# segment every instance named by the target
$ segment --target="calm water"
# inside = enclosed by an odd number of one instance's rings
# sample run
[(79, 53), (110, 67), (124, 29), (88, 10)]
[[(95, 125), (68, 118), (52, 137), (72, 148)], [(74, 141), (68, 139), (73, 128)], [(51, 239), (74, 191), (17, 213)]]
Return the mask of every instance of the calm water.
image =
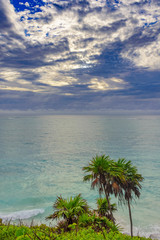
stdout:
[[(14, 220), (21, 218), (30, 221), (34, 217), (35, 221), (44, 222), (46, 216), (52, 212), (52, 205), (58, 194), (66, 197), (80, 193), (88, 200), (90, 206), (95, 207), (95, 201), (98, 196), (98, 191), (90, 190), (90, 184), (82, 182), (83, 176), (82, 167), (87, 165), (88, 161), (97, 154), (106, 154), (115, 159), (120, 157), (124, 157), (138, 167), (139, 171), (145, 179), (141, 194), (141, 198), (134, 203), (132, 208), (135, 230), (135, 234), (146, 235), (160, 232), (160, 219), (159, 215), (160, 203), (160, 116), (113, 117), (103, 116), (38, 116), (34, 117), (0, 117), (0, 217), (7, 219), (11, 218)], [(127, 208), (118, 206), (119, 210), (116, 215), (117, 219), (125, 227), (124, 230), (128, 231), (129, 220)]]

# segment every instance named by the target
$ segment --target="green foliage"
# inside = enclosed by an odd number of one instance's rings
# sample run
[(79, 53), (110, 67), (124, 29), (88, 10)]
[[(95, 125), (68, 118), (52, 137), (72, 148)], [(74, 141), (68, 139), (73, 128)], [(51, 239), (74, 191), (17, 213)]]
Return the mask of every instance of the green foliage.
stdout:
[(15, 236), (18, 237), (26, 234), (27, 230), (28, 229), (24, 226), (22, 227), (17, 229), (15, 233)]
[[(102, 239), (111, 240), (147, 240), (147, 238), (139, 237), (135, 237), (131, 238), (130, 236), (126, 235), (123, 234), (116, 231), (110, 231), (108, 234), (108, 230), (103, 229), (103, 233), (102, 231), (98, 232), (94, 231), (95, 230), (91, 226), (87, 228), (80, 228), (76, 233), (75, 229), (69, 232), (62, 233), (60, 234), (56, 233), (55, 228), (48, 227), (44, 225), (31, 227), (21, 226), (16, 226), (10, 225), (6, 226), (1, 224), (0, 229), (0, 239), (3, 240), (30, 240), (28, 239), (41, 240), (104, 240)], [(75, 223), (73, 225), (76, 227)]]
[(83, 179), (85, 181), (91, 181), (91, 186), (94, 190), (95, 187), (97, 187), (99, 191), (99, 194), (104, 193), (106, 197), (108, 204), (110, 215), (112, 221), (115, 222), (115, 220), (113, 216), (109, 198), (110, 194), (112, 194), (113, 190), (112, 184), (113, 178), (112, 168), (113, 164), (113, 160), (111, 160), (109, 156), (101, 155), (102, 156), (95, 155), (97, 156), (92, 158), (92, 159), (87, 166), (82, 169), (85, 173), (86, 174)]
[(75, 223), (71, 224), (68, 226), (68, 227), (73, 230), (76, 228), (77, 224)]
[[(97, 212), (99, 216), (105, 216), (109, 219), (110, 219), (110, 215), (107, 199), (105, 198), (98, 198), (97, 201), (97, 208), (96, 212)], [(113, 203), (112, 205), (111, 203), (111, 208), (112, 212), (116, 211), (117, 209), (117, 207), (115, 203)], [(110, 199), (109, 199), (110, 201), (112, 200)]]
[(102, 231), (103, 227), (107, 232), (112, 231), (116, 232), (120, 229), (118, 229), (118, 225), (116, 225), (111, 221), (107, 218), (105, 217), (101, 217), (97, 216), (94, 214), (92, 215), (84, 214), (80, 216), (79, 221), (79, 226), (82, 227), (87, 227), (91, 226), (94, 230), (98, 232), (98, 231)]
[(103, 191), (105, 194), (105, 190), (107, 190), (109, 195), (110, 191), (110, 171), (112, 163), (112, 161), (109, 156), (102, 155), (100, 156), (96, 155), (96, 157), (93, 157), (91, 161), (89, 162), (88, 166), (82, 168), (85, 173), (86, 174), (83, 179), (85, 181), (91, 181), (91, 187), (93, 188), (98, 187), (98, 188), (100, 195)]
[(138, 173), (137, 167), (132, 165), (131, 161), (128, 161), (124, 158), (120, 158), (122, 159), (118, 159), (118, 161), (114, 162), (113, 166), (114, 178), (114, 182), (118, 185), (118, 189), (117, 194), (119, 198), (119, 200), (125, 203), (125, 201), (126, 201), (128, 205), (128, 199), (131, 200), (135, 197), (134, 196), (138, 198), (140, 197), (141, 183), (143, 180), (143, 179), (142, 175)]
[(55, 210), (53, 214), (47, 217), (47, 219), (62, 219), (66, 220), (66, 224), (68, 225), (73, 223), (77, 221), (80, 215), (84, 213), (89, 211), (89, 207), (86, 201), (86, 200), (81, 197), (81, 194), (79, 194), (72, 198), (72, 197), (65, 199), (61, 196), (58, 196), (53, 206), (54, 210)]

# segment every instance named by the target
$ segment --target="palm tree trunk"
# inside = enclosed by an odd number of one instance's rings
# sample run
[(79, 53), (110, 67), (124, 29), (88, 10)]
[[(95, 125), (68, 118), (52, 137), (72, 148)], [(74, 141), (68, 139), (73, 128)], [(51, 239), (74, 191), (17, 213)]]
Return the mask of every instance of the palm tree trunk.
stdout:
[(132, 220), (131, 209), (129, 199), (128, 200), (128, 207), (129, 211), (130, 225), (131, 237), (133, 237), (133, 225)]
[(109, 212), (110, 210), (111, 219), (113, 222), (114, 223), (115, 223), (115, 219), (114, 219), (111, 207), (109, 199), (109, 198), (108, 194), (106, 197), (108, 204)]
[(105, 193), (106, 198), (107, 200), (109, 211), (110, 211), (111, 219), (113, 222), (114, 223), (115, 223), (115, 219), (114, 219), (111, 207), (110, 203), (109, 198), (108, 192), (106, 190), (104, 185), (103, 185)]

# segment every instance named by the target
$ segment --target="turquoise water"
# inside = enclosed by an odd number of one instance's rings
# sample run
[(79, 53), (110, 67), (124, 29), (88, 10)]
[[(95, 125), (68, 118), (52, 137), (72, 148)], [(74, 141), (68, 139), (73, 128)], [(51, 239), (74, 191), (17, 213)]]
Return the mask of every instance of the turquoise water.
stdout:
[[(4, 219), (9, 219), (16, 220), (22, 218), (29, 222), (33, 218), (40, 223), (45, 221), (45, 217), (52, 212), (52, 206), (58, 194), (66, 197), (80, 193), (88, 200), (90, 206), (95, 207), (95, 201), (98, 196), (98, 191), (94, 190), (90, 190), (90, 184), (82, 182), (83, 176), (82, 167), (87, 165), (90, 159), (97, 154), (106, 154), (115, 159), (120, 157), (124, 157), (138, 167), (139, 171), (145, 179), (143, 183), (143, 189), (141, 193), (141, 198), (134, 203), (132, 208), (134, 227), (135, 225), (134, 233), (148, 236), (152, 233), (160, 233), (160, 219), (159, 215), (160, 203), (160, 116), (123, 116), (125, 117), (109, 116), (35, 116), (33, 117), (0, 117), (0, 217)], [(127, 207), (119, 207), (116, 215), (117, 219), (124, 228), (124, 231), (129, 231), (129, 224)]]

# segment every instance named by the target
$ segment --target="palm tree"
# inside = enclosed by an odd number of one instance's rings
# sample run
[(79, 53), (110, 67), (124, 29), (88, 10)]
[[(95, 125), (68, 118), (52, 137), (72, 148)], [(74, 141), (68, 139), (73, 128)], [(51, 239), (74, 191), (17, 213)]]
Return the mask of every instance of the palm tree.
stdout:
[(109, 196), (113, 191), (112, 182), (112, 168), (113, 160), (111, 160), (109, 156), (107, 156), (103, 155), (99, 156), (97, 154), (95, 158), (94, 156), (87, 167), (83, 167), (83, 169), (87, 175), (84, 176), (83, 180), (86, 181), (91, 181), (91, 186), (94, 190), (95, 187), (98, 187), (99, 192), (100, 196), (102, 192), (104, 192), (106, 197), (110, 214), (111, 218), (112, 221), (115, 222), (114, 219), (112, 212)]
[(89, 211), (89, 207), (86, 201), (86, 200), (81, 197), (81, 194), (79, 194), (72, 198), (72, 197), (65, 199), (61, 196), (58, 196), (53, 206), (53, 207), (55, 210), (53, 214), (47, 217), (47, 219), (59, 219), (63, 218), (66, 221), (67, 225), (72, 224), (75, 222), (77, 222), (80, 215)]
[[(111, 219), (110, 212), (109, 213), (108, 203), (106, 198), (98, 198), (97, 201), (97, 211), (99, 216), (102, 217), (104, 217), (102, 216), (109, 218), (107, 219)], [(113, 203), (112, 205), (111, 203), (111, 208), (112, 212), (116, 211), (117, 209), (117, 207), (115, 203)]]
[(143, 180), (143, 179), (142, 175), (138, 173), (138, 171), (136, 167), (132, 165), (131, 161), (126, 161), (127, 160), (125, 158), (119, 159), (115, 164), (115, 172), (117, 172), (115, 179), (114, 179), (117, 185), (118, 185), (118, 189), (117, 194), (121, 203), (127, 203), (129, 211), (130, 225), (131, 232), (131, 236), (133, 236), (133, 225), (132, 221), (131, 208), (130, 204), (131, 202), (134, 198), (134, 196), (138, 198), (140, 197), (141, 184), (140, 184)]

